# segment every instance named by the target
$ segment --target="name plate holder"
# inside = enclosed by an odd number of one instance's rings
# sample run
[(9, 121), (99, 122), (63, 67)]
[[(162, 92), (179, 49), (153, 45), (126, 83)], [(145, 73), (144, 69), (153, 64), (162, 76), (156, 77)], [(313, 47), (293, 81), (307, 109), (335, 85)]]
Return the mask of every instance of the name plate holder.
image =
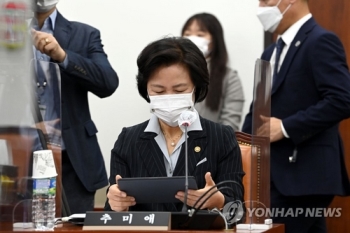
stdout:
[(83, 230), (133, 230), (140, 231), (144, 230), (157, 231), (165, 231), (170, 230), (171, 216), (171, 212), (119, 212), (107, 211), (101, 212), (87, 211), (84, 223)]

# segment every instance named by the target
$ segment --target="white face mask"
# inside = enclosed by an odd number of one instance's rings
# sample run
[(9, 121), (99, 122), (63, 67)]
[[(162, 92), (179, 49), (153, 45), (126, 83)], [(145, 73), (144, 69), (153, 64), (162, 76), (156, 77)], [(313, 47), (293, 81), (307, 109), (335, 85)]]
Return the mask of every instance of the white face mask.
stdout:
[(209, 47), (210, 41), (207, 39), (203, 37), (193, 36), (187, 36), (184, 38), (188, 38), (190, 40), (198, 47), (206, 58), (209, 53)]
[(283, 16), (286, 12), (291, 6), (291, 4), (289, 5), (283, 13), (281, 13), (278, 7), (279, 3), (280, 5), (281, 0), (277, 3), (277, 5), (276, 6), (268, 7), (258, 7), (257, 17), (258, 17), (263, 26), (265, 31), (268, 31), (272, 33), (275, 32), (283, 17)]
[(149, 96), (150, 100), (150, 106), (151, 112), (168, 125), (173, 127), (178, 126), (178, 120), (181, 113), (187, 110), (193, 110), (193, 106), (194, 104), (192, 98), (193, 94), (193, 90), (191, 93), (179, 94), (161, 95)]
[(59, 1), (60, 0), (35, 0), (34, 3), (34, 10), (35, 12), (44, 13), (49, 11), (56, 6)]

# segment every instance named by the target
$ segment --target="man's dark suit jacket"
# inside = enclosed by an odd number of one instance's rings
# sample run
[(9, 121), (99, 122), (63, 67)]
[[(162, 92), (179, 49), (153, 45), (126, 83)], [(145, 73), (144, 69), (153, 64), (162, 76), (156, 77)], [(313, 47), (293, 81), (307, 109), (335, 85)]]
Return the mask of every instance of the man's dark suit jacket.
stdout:
[[(350, 185), (344, 162), (344, 156), (341, 139), (338, 130), (338, 122), (350, 116), (350, 77), (344, 50), (340, 41), (336, 35), (323, 29), (311, 18), (301, 28), (294, 39), (289, 49), (278, 74), (277, 81), (272, 89), (271, 104), (271, 116), (282, 120), (284, 127), (290, 138), (285, 138), (277, 142), (271, 143), (271, 178), (279, 192), (288, 196), (313, 195), (350, 195)], [(252, 133), (252, 111), (246, 117), (243, 127), (243, 132)], [(265, 60), (270, 61), (275, 45), (272, 45), (266, 49), (261, 58)], [(290, 163), (289, 158), (295, 149), (297, 150), (297, 159), (295, 163)]]
[(108, 61), (102, 45), (99, 30), (81, 23), (67, 21), (58, 11), (54, 32), (54, 36), (62, 48), (66, 51), (69, 63), (66, 69), (61, 68), (61, 85), (62, 106), (61, 104), (62, 134), (64, 144), (72, 164), (78, 176), (88, 191), (94, 191), (109, 184), (108, 181), (104, 162), (100, 148), (96, 137), (97, 129), (91, 118), (88, 102), (88, 92), (91, 92), (101, 98), (109, 96), (115, 91), (118, 86), (118, 77)]
[[(211, 172), (212, 178), (216, 184), (222, 181), (231, 180), (238, 182), (240, 185), (229, 183), (222, 186), (230, 186), (234, 191), (234, 194), (228, 189), (220, 191), (225, 195), (225, 203), (235, 200), (243, 200), (243, 192), (242, 178), (244, 174), (242, 167), (241, 153), (232, 128), (228, 126), (224, 126), (210, 121), (200, 117), (200, 119), (203, 131), (188, 131), (188, 155), (189, 175), (195, 177), (199, 189), (204, 188), (206, 183), (204, 178), (206, 172)], [(122, 178), (129, 177), (167, 177), (166, 173), (163, 154), (157, 143), (154, 139), (158, 134), (144, 131), (148, 124), (148, 121), (138, 125), (123, 129), (116, 142), (112, 150), (110, 168), (111, 173), (109, 181), (111, 185), (116, 183), (115, 177), (119, 174)], [(137, 204), (129, 209), (135, 211), (181, 211), (182, 204), (172, 204)], [(174, 171), (174, 176), (185, 176), (185, 146), (182, 146), (179, 158)], [(111, 210), (107, 199), (105, 207), (106, 210)], [(197, 163), (203, 160), (204, 158), (208, 158), (206, 162), (202, 163), (197, 166)], [(201, 148), (200, 152), (195, 152), (194, 148), (198, 146)]]

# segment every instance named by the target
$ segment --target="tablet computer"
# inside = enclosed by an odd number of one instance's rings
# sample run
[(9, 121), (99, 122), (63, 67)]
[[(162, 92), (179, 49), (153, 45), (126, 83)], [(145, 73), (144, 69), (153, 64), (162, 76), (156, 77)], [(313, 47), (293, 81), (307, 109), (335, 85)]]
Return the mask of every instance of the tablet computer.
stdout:
[[(134, 196), (136, 203), (173, 203), (180, 202), (180, 200), (176, 199), (175, 196), (178, 191), (185, 191), (185, 176), (175, 176), (173, 177), (148, 177), (126, 178), (121, 178), (118, 182), (119, 189), (126, 193), (129, 196)], [(188, 189), (198, 190), (197, 185), (195, 178), (191, 175), (188, 179)]]

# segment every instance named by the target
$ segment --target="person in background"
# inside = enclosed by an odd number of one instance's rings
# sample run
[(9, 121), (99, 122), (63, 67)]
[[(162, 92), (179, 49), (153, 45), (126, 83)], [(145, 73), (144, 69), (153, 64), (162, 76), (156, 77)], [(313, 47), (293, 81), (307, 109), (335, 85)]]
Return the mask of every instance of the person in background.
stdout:
[[(57, 0), (33, 0), (33, 7), (36, 17), (31, 20), (33, 44), (35, 49), (34, 58), (41, 60), (53, 62), (59, 65), (61, 77), (61, 100), (62, 152), (62, 182), (71, 213), (83, 213), (94, 209), (94, 199), (95, 191), (108, 185), (107, 175), (103, 158), (96, 136), (97, 129), (91, 118), (88, 102), (88, 93), (90, 92), (101, 98), (111, 96), (119, 85), (118, 76), (111, 66), (101, 43), (100, 32), (91, 26), (81, 23), (68, 21), (56, 9)], [(37, 79), (37, 90), (45, 94), (46, 81)], [(40, 105), (45, 105), (45, 101), (41, 100)], [(40, 106), (46, 108), (51, 106)]]
[[(350, 184), (344, 161), (344, 155), (341, 138), (339, 132), (339, 122), (350, 116), (350, 76), (346, 60), (345, 52), (341, 42), (335, 34), (320, 27), (310, 13), (307, 0), (259, 0), (258, 16), (265, 30), (278, 34), (277, 42), (270, 46), (263, 52), (261, 59), (271, 62), (273, 74), (271, 98), (271, 117), (260, 116), (264, 123), (260, 129), (270, 126), (271, 158), (271, 207), (275, 210), (284, 210), (284, 214), (276, 214), (272, 216), (275, 223), (281, 223), (285, 224), (286, 233), (323, 233), (327, 232), (325, 216), (327, 211), (316, 211), (327, 209), (335, 195), (345, 196), (350, 195)], [(246, 117), (242, 131), (252, 134), (252, 108)]]
[(194, 15), (187, 20), (182, 29), (181, 35), (189, 39), (198, 46), (205, 56), (208, 66), (210, 77), (210, 83), (206, 99), (202, 102), (196, 104), (195, 107), (199, 114), (203, 117), (218, 123), (231, 126), (234, 130), (238, 130), (240, 126), (242, 116), (242, 112), (244, 104), (244, 96), (241, 82), (239, 77), (237, 71), (233, 70), (227, 66), (228, 60), (228, 55), (224, 39), (223, 29), (219, 21), (214, 15), (206, 13), (202, 13)]
[[(216, 123), (199, 116), (193, 105), (205, 99), (208, 90), (209, 78), (207, 64), (201, 51), (190, 40), (180, 37), (172, 37), (158, 40), (145, 47), (137, 59), (138, 70), (137, 83), (139, 94), (149, 103), (152, 115), (149, 120), (131, 127), (123, 128), (112, 150), (110, 166), (110, 185), (108, 189), (105, 210), (124, 211), (181, 211), (184, 203), (156, 203), (146, 204), (138, 203), (135, 198), (120, 190), (117, 183), (119, 179), (130, 177), (162, 177), (185, 176), (185, 148), (184, 144), (186, 136), (178, 124), (179, 116), (185, 111), (189, 111), (197, 118), (188, 128), (188, 153), (189, 175), (195, 177), (199, 190), (189, 190), (187, 206), (193, 206), (202, 194), (217, 183), (228, 180), (235, 182), (226, 184), (231, 189), (224, 189), (215, 193), (202, 207), (206, 209), (223, 208), (226, 203), (238, 200), (242, 201), (243, 197), (242, 177), (244, 176), (240, 151), (234, 132), (231, 127)], [(175, 195), (180, 201), (184, 201), (184, 192), (180, 191)]]

